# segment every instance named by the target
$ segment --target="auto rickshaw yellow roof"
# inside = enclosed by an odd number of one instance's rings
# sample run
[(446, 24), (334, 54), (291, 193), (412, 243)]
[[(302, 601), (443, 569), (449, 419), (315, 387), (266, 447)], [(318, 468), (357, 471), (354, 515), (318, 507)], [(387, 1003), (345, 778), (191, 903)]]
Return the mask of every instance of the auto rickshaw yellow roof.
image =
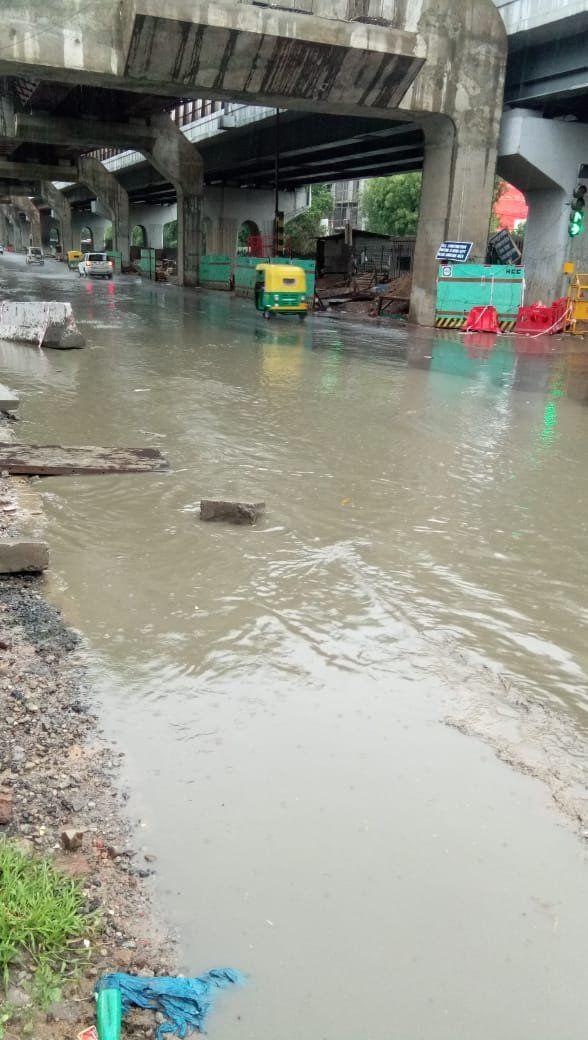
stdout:
[(305, 275), (306, 273), (303, 268), (294, 265), (286, 264), (275, 264), (267, 262), (256, 265), (256, 271), (265, 271), (270, 270), (277, 275), (287, 277)]

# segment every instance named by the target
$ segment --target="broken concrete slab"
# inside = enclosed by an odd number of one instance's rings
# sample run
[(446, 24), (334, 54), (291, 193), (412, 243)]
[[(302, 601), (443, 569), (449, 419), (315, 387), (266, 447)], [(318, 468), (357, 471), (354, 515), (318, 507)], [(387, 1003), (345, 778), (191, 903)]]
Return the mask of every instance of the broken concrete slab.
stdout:
[(0, 539), (0, 574), (23, 573), (38, 573), (47, 569), (49, 565), (49, 549), (46, 543), (39, 541), (12, 541), (5, 539)]
[(49, 347), (57, 349), (68, 349), (84, 347), (85, 342), (84, 338), (77, 327), (70, 303), (57, 301), (31, 301), (25, 302), (3, 301), (0, 304), (0, 339), (28, 343), (38, 346)]
[(0, 383), (0, 411), (12, 411), (19, 407), (19, 398), (17, 394), (6, 386)]
[(90, 475), (112, 473), (140, 473), (168, 470), (168, 463), (157, 448), (128, 449), (115, 447), (82, 446), (68, 447), (56, 445), (31, 445), (10, 443), (0, 445), (0, 471), (5, 471), (12, 475), (25, 475), (50, 476), (80, 474)]
[(200, 519), (204, 521), (225, 521), (237, 524), (254, 524), (265, 511), (265, 502), (250, 503), (219, 500), (202, 500), (200, 506)]

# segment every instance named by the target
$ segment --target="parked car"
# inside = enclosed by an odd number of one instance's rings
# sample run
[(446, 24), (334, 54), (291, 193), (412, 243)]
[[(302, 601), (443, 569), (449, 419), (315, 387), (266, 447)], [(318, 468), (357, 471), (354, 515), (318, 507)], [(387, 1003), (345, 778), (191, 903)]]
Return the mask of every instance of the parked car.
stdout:
[(27, 249), (26, 260), (26, 264), (34, 264), (32, 263), (44, 264), (44, 254), (42, 249), (38, 247), (30, 247)]
[(113, 261), (108, 259), (107, 253), (103, 252), (92, 252), (90, 253), (85, 253), (82, 260), (78, 265), (78, 270), (80, 277), (102, 277), (112, 279), (114, 266)]

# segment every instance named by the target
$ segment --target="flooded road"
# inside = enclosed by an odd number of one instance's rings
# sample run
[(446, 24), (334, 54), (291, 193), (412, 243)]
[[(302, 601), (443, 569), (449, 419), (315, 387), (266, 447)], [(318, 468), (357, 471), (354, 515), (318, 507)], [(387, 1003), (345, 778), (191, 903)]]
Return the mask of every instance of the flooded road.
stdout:
[[(150, 477), (55, 478), (43, 482), (52, 560), (49, 593), (83, 634), (105, 725), (127, 753), (126, 773), (145, 846), (157, 855), (157, 886), (167, 912), (180, 928), (182, 961), (190, 975), (225, 962), (250, 974), (246, 988), (223, 999), (209, 1025), (210, 1040), (418, 1040), (581, 1040), (587, 1013), (585, 848), (556, 806), (581, 808), (587, 713), (588, 348), (543, 353), (539, 343), (499, 341), (491, 352), (458, 336), (352, 325), (344, 320), (311, 319), (304, 325), (259, 320), (250, 304), (219, 293), (187, 293), (126, 278), (108, 284), (81, 281), (52, 264), (31, 274), (21, 258), (0, 257), (1, 292), (71, 301), (89, 348), (65, 354), (0, 343), (2, 378), (21, 393), (19, 439), (41, 443), (152, 445), (166, 453), (172, 472)], [(266, 519), (253, 529), (199, 523), (200, 497), (265, 499)], [(544, 784), (499, 760), (503, 758), (549, 782)]]

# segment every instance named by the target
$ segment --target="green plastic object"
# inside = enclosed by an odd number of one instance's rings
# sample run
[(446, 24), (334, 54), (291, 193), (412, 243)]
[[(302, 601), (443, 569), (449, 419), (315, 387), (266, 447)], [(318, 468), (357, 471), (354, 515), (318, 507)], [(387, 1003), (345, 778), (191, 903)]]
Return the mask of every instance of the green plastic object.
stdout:
[(97, 1030), (99, 1040), (121, 1040), (122, 1006), (121, 993), (118, 988), (101, 989), (97, 994)]

